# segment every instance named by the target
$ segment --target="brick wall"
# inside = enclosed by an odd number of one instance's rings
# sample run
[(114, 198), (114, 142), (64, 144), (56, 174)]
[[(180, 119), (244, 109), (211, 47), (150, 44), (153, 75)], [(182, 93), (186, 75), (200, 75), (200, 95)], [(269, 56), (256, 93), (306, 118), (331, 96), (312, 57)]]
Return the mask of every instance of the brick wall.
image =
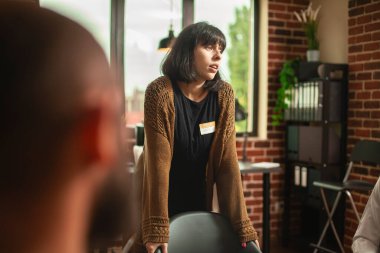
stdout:
[[(307, 8), (309, 0), (269, 0), (268, 7), (268, 30), (269, 41), (268, 48), (268, 117), (268, 136), (267, 140), (250, 139), (247, 146), (247, 155), (250, 160), (254, 162), (266, 161), (283, 162), (284, 148), (284, 127), (274, 127), (270, 125), (272, 111), (277, 97), (276, 92), (280, 85), (278, 80), (278, 76), (283, 63), (286, 59), (293, 59), (297, 57), (304, 57), (306, 54), (306, 41), (300, 25), (296, 20), (292, 12)], [(244, 191), (249, 215), (260, 235), (262, 231), (262, 211), (263, 207), (262, 190), (262, 175), (258, 174), (250, 174), (243, 177)], [(284, 181), (284, 177), (283, 173), (271, 174), (271, 235), (274, 239), (278, 239), (281, 233), (282, 212)], [(239, 138), (237, 144), (238, 154), (241, 159), (242, 151), (242, 144), (243, 140)]]
[[(380, 36), (380, 2), (375, 0), (349, 0), (349, 24), (349, 69), (350, 73), (349, 80), (349, 102), (348, 125), (348, 154), (352, 150), (352, 146), (360, 139), (371, 139), (380, 140)], [(352, 242), (352, 238), (358, 225), (355, 218), (351, 206), (347, 204), (346, 215), (346, 223), (344, 242), (347, 252), (351, 252), (350, 247)], [(375, 182), (380, 174), (380, 169), (366, 166), (359, 166), (354, 168), (351, 178), (356, 179), (365, 179)], [(354, 193), (353, 196), (359, 207), (359, 212), (362, 212), (368, 199), (368, 194), (364, 194)]]

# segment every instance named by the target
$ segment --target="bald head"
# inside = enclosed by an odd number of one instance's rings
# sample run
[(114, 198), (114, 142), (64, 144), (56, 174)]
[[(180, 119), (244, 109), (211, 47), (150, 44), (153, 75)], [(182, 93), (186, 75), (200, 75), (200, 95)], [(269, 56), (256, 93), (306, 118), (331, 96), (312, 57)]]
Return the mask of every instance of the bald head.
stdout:
[(8, 188), (17, 181), (19, 186), (29, 187), (34, 181), (30, 178), (48, 179), (54, 166), (58, 163), (62, 148), (81, 117), (93, 107), (98, 106), (107, 91), (113, 86), (107, 61), (102, 49), (90, 34), (80, 26), (72, 21), (55, 13), (32, 4), (13, 3), (2, 4), (0, 6), (0, 114), (4, 119), (0, 125), (0, 157), (5, 166), (1, 166), (2, 174), (0, 186)]

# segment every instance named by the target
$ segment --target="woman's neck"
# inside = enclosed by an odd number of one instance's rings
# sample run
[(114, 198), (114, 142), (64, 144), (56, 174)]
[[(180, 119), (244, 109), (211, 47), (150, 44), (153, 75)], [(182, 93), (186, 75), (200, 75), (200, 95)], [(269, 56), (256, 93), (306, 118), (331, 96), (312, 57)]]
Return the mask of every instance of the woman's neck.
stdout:
[(188, 83), (182, 82), (178, 82), (178, 85), (184, 95), (188, 98), (193, 101), (198, 102), (202, 101), (207, 95), (208, 94), (208, 90), (204, 88), (205, 81), (193, 81), (195, 82)]

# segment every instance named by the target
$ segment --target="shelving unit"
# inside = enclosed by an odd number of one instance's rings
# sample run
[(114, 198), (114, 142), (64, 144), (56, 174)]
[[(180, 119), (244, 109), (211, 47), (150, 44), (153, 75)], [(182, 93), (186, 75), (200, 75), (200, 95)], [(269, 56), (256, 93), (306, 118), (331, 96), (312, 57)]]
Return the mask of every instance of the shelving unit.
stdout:
[[(313, 186), (313, 181), (318, 180), (341, 181), (344, 173), (346, 158), (346, 144), (348, 69), (347, 64), (332, 64), (317, 62), (301, 62), (298, 72), (298, 82), (290, 92), (291, 98), (288, 102), (289, 108), (285, 111), (284, 116), (286, 122), (285, 161), (285, 195), (283, 227), (283, 245), (288, 244), (292, 219), (291, 214), (292, 203), (298, 202), (301, 209), (301, 214), (298, 218), (300, 227), (298, 244), (306, 247), (311, 242), (316, 240), (325, 221), (322, 202), (321, 203), (319, 190)], [(337, 219), (338, 227), (343, 230), (344, 205), (337, 211), (342, 213)]]

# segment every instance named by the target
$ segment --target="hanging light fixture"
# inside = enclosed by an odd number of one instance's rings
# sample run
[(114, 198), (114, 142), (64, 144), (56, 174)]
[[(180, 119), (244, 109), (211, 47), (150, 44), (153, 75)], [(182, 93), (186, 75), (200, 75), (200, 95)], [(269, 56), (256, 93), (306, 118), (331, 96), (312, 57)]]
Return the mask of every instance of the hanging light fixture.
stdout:
[(170, 0), (171, 8), (171, 12), (169, 32), (168, 37), (164, 38), (160, 40), (158, 50), (161, 51), (168, 51), (173, 45), (176, 39), (174, 35), (173, 24), (173, 0)]

